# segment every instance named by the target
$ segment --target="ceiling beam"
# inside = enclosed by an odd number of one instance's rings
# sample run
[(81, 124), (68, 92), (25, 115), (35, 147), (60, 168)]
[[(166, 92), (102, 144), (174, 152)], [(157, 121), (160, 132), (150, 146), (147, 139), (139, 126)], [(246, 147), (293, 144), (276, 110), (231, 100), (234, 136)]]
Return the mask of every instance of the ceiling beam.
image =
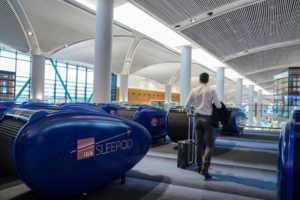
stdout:
[(272, 80), (265, 80), (263, 81), (257, 82), (258, 85), (263, 84), (270, 83), (274, 81)]
[(228, 61), (244, 56), (259, 52), (268, 50), (273, 49), (295, 45), (300, 44), (300, 39), (295, 39), (297, 40), (286, 41), (284, 42), (274, 43), (262, 46), (257, 47), (250, 49), (244, 50), (240, 52), (234, 53), (236, 54), (229, 55), (225, 57), (224, 57), (221, 59), (225, 62)]
[(126, 58), (125, 58), (123, 66), (122, 74), (124, 74), (128, 75), (130, 71), (131, 66), (133, 59), (134, 55), (139, 44), (143, 38), (137, 37), (136, 37), (131, 44), (127, 52)]
[[(8, 2), (18, 19), (18, 20), (22, 27), (23, 31), (28, 43), (30, 48), (29, 52), (23, 52), (25, 53), (29, 53), (37, 55), (41, 54), (41, 53), (38, 41), (36, 37), (36, 35), (32, 26), (27, 16), (27, 14), (22, 6), (19, 2), (20, 1), (13, 1), (9, 0)], [(30, 36), (28, 36), (28, 32), (34, 33)]]
[[(179, 32), (184, 29), (188, 28), (197, 24), (202, 23), (206, 21), (225, 14), (244, 7), (257, 3), (264, 1), (266, 0), (240, 0), (220, 7), (209, 11), (207, 12), (211, 12), (214, 14), (212, 15), (208, 15), (207, 13), (203, 13), (197, 16), (192, 17), (198, 20), (195, 20), (197, 21), (191, 23), (190, 20), (192, 19), (189, 19), (181, 23), (180, 24), (181, 28), (176, 30)], [(175, 29), (175, 27), (172, 28)]]
[(297, 64), (293, 63), (295, 64), (283, 65), (276, 66), (265, 68), (264, 68), (256, 70), (250, 72), (245, 74), (246, 77), (254, 75), (260, 73), (268, 71), (276, 70), (287, 68), (294, 65), (299, 65), (300, 63), (300, 62)]

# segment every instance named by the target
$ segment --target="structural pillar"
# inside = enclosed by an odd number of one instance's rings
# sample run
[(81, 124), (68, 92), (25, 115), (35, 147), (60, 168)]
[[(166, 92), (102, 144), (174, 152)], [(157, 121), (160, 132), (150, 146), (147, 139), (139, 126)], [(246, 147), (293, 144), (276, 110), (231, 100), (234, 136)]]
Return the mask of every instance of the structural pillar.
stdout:
[(44, 100), (44, 90), (45, 72), (45, 57), (40, 55), (32, 55), (31, 74), (31, 95), (30, 95), (32, 100)]
[(120, 102), (123, 103), (128, 102), (128, 75), (124, 74), (121, 74), (120, 77)]
[(248, 102), (249, 106), (248, 119), (248, 124), (249, 126), (253, 126), (253, 122), (254, 110), (254, 85), (249, 85), (248, 94)]
[(257, 92), (257, 126), (261, 126), (262, 110), (262, 91), (260, 88)]
[(240, 78), (238, 80), (237, 78), (236, 87), (236, 105), (238, 108), (242, 108), (243, 91), (243, 80), (244, 79)]
[(168, 104), (173, 100), (171, 100), (172, 96), (172, 85), (168, 84), (166, 85), (165, 86), (165, 103)]
[(216, 90), (218, 97), (220, 101), (224, 102), (224, 84), (225, 68), (223, 67), (218, 67), (217, 70), (217, 75), (216, 86)]
[(95, 45), (94, 66), (94, 71), (93, 94), (93, 103), (106, 103), (111, 101), (111, 71), (112, 49), (112, 42), (113, 16), (114, 0), (97, 0), (96, 23)]
[(181, 64), (180, 83), (180, 105), (184, 105), (188, 97), (189, 93), (191, 89), (191, 66), (192, 52), (192, 48), (189, 46), (184, 46), (182, 50), (181, 60)]

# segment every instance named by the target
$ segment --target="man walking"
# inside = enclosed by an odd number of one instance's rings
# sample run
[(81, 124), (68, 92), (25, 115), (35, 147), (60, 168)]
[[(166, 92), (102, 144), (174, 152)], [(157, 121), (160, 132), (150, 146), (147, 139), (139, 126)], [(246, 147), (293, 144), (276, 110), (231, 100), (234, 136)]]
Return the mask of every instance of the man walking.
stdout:
[[(191, 91), (185, 105), (185, 108), (189, 116), (191, 113), (190, 106), (193, 105), (194, 109), (194, 124), (196, 139), (196, 164), (198, 167), (198, 172), (206, 178), (204, 179), (211, 179), (212, 177), (208, 172), (211, 160), (211, 155), (214, 144), (214, 128), (211, 121), (212, 111), (213, 110), (212, 103), (214, 103), (217, 108), (221, 108), (221, 104), (219, 100), (215, 90), (206, 85), (209, 81), (209, 76), (206, 72), (199, 75), (199, 81), (200, 85)], [(204, 155), (202, 160), (203, 143), (203, 139), (205, 134), (207, 139), (206, 144)]]

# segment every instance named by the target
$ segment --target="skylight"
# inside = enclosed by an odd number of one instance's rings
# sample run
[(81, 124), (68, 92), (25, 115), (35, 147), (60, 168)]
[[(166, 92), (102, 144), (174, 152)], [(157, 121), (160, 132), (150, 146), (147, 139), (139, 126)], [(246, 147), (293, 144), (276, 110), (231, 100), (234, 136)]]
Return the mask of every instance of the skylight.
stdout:
[(127, 26), (132, 28), (137, 31), (169, 47), (174, 48), (187, 45), (191, 45), (191, 42), (182, 37), (178, 34), (155, 19), (130, 3), (126, 3), (114, 9), (114, 20), (115, 20)]
[(96, 11), (96, 1), (86, 0), (75, 0), (76, 2), (81, 4), (90, 9)]
[(211, 55), (209, 54), (205, 51), (201, 49), (194, 49), (192, 52), (192, 59), (209, 68), (214, 70), (215, 72), (217, 67), (226, 67), (226, 65)]

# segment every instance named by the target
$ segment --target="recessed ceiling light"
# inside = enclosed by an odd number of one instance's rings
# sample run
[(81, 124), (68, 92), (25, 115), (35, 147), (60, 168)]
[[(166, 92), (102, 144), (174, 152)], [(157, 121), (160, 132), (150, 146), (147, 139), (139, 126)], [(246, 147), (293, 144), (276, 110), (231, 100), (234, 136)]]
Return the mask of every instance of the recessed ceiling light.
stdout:
[(126, 61), (126, 64), (130, 64), (130, 61)]
[(208, 16), (212, 16), (213, 14), (213, 12), (208, 12), (207, 14)]
[(192, 23), (197, 21), (196, 20), (195, 18), (192, 19), (190, 19), (190, 23), (191, 21)]
[(30, 31), (26, 34), (28, 34), (28, 36), (32, 36), (34, 34)]
[(176, 25), (175, 27), (178, 31), (179, 30), (181, 26), (180, 25)]
[(66, 44), (64, 46), (65, 48), (69, 46), (70, 45)]

